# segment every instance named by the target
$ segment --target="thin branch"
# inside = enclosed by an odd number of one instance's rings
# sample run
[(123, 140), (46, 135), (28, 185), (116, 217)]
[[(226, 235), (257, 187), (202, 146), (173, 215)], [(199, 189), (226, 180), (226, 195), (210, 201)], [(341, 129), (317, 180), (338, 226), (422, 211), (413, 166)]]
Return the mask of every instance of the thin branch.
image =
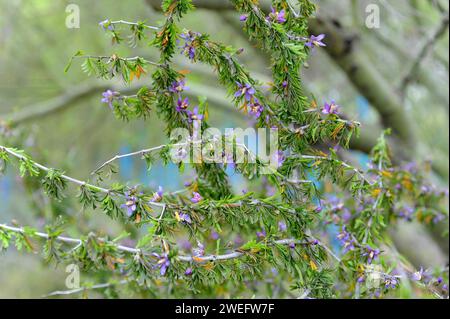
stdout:
[(98, 55), (100, 56), (90, 55), (81, 55), (77, 56), (74, 56), (74, 58), (96, 59), (104, 60), (108, 60), (107, 63), (109, 63), (117, 60), (124, 61), (133, 61), (140, 60), (145, 62), (145, 63), (159, 67), (163, 67), (165, 66), (161, 64), (156, 62), (145, 59), (139, 56), (132, 57), (126, 58), (120, 57), (115, 55), (111, 56), (104, 56)]
[[(122, 197), (122, 195), (112, 190), (97, 186), (75, 178), (62, 174), (60, 177), (68, 182), (81, 186), (84, 186), (96, 191), (108, 194), (114, 193)], [(0, 145), (0, 151), (4, 151), (13, 156), (21, 160), (26, 160), (30, 161), (38, 168), (48, 173), (51, 169), (41, 164), (31, 160), (25, 156), (18, 153), (10, 148)], [(149, 205), (160, 207), (165, 207), (165, 204), (153, 202), (149, 202)]]
[(434, 44), (438, 41), (440, 37), (444, 35), (448, 28), (449, 24), (449, 15), (447, 11), (443, 16), (439, 25), (429, 38), (426, 39), (422, 44), (416, 56), (412, 62), (407, 69), (403, 78), (401, 82), (400, 88), (402, 92), (404, 92), (409, 83), (413, 80), (417, 73), (423, 60), (427, 55), (432, 48)]
[(115, 24), (122, 24), (136, 26), (141, 26), (145, 28), (154, 30), (158, 30), (161, 28), (159, 27), (153, 26), (145, 24), (135, 23), (137, 22), (131, 22), (123, 20), (118, 20), (116, 21), (111, 21), (110, 23), (114, 25)]
[(89, 286), (82, 287), (70, 290), (55, 291), (48, 294), (42, 296), (43, 298), (47, 298), (53, 296), (59, 296), (63, 295), (65, 296), (75, 294), (89, 290), (95, 290), (108, 288), (113, 286), (122, 285), (129, 283), (129, 281), (127, 280), (122, 280), (118, 282), (105, 283), (101, 284), (97, 284), (89, 287)]
[[(175, 258), (180, 261), (185, 262), (198, 262), (217, 261), (228, 260), (238, 258), (243, 256), (247, 254), (246, 252), (238, 249), (229, 253), (220, 255), (193, 256), (181, 255), (177, 255)], [(134, 254), (146, 254), (140, 249), (119, 245), (113, 242), (109, 241), (103, 241), (106, 243), (114, 245), (117, 250), (127, 253)], [(299, 245), (313, 245), (313, 242), (306, 242), (294, 239), (283, 239), (274, 241), (273, 244), (282, 245), (288, 245), (292, 244)], [(63, 242), (72, 244), (74, 243), (78, 244), (84, 242), (80, 239), (72, 238), (61, 236), (53, 237), (53, 239)], [(8, 226), (4, 224), (0, 224), (0, 229), (22, 234), (27, 234), (23, 228)], [(49, 239), (50, 237), (48, 234), (40, 232), (35, 232), (31, 234), (44, 239)], [(322, 247), (325, 245), (319, 243)]]

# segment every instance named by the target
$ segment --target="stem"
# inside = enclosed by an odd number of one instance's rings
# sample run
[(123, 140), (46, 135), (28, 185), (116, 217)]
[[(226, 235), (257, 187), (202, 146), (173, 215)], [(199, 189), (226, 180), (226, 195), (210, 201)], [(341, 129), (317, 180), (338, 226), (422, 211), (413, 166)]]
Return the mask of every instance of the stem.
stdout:
[(91, 290), (108, 288), (112, 286), (123, 285), (128, 283), (128, 281), (126, 280), (121, 280), (121, 281), (114, 283), (106, 283), (94, 285), (90, 287), (81, 287), (76, 289), (59, 291), (55, 291), (50, 293), (43, 296), (41, 297), (45, 298), (53, 296), (65, 295), (69, 295), (78, 293), (83, 292), (87, 290)]
[(115, 24), (119, 24), (132, 25), (136, 26), (140, 25), (144, 27), (145, 28), (155, 30), (159, 30), (160, 28), (161, 27), (152, 26), (144, 24), (140, 24), (135, 22), (131, 22), (123, 20), (118, 20), (116, 21), (111, 21), (110, 23), (114, 25)]
[[(238, 258), (246, 254), (246, 252), (235, 250), (227, 254), (219, 255), (209, 255), (196, 257), (192, 256), (180, 255), (176, 256), (175, 258), (183, 262), (198, 262), (217, 261), (233, 259)], [(127, 253), (134, 254), (139, 254), (143, 253), (141, 249), (134, 248), (116, 244), (112, 242), (107, 242), (114, 245), (117, 250)], [(293, 243), (299, 245), (311, 245), (311, 242), (307, 242), (301, 241), (294, 239), (281, 239), (273, 242), (274, 244), (283, 245), (288, 245)], [(62, 236), (58, 236), (53, 238), (62, 242), (79, 245), (84, 242), (80, 239), (72, 238)], [(2, 229), (21, 234), (25, 234), (25, 230), (23, 228), (8, 226), (0, 223), (0, 229)], [(49, 240), (50, 236), (48, 234), (40, 232), (34, 232), (32, 235)], [(325, 245), (319, 243), (322, 247)]]
[[(97, 186), (74, 178), (63, 174), (62, 173), (61, 178), (69, 182), (80, 186), (84, 186), (96, 191), (108, 194), (114, 193), (115, 191)], [(0, 151), (4, 151), (13, 156), (21, 160), (26, 160), (30, 161), (38, 168), (46, 172), (50, 171), (51, 169), (43, 165), (31, 160), (25, 156), (21, 155), (17, 153), (11, 149), (4, 146), (0, 145)], [(165, 207), (165, 204), (153, 202), (149, 202), (149, 204), (158, 207)], [(123, 196), (121, 193), (116, 193), (119, 196)]]

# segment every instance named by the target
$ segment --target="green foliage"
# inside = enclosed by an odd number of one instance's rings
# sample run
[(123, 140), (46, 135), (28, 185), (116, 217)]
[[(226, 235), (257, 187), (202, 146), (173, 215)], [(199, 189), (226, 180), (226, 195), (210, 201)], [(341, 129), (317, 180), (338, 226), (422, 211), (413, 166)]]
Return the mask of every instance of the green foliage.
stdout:
[[(118, 25), (126, 25), (130, 28), (129, 45), (133, 47), (150, 38), (150, 46), (160, 50), (158, 63), (140, 57), (92, 56), (79, 51), (70, 60), (66, 72), (75, 58), (84, 60), (81, 67), (86, 74), (105, 79), (120, 78), (127, 84), (148, 75), (150, 84), (139, 89), (135, 95), (127, 96), (111, 91), (103, 97), (120, 120), (145, 119), (156, 113), (164, 123), (167, 136), (176, 128), (193, 129), (188, 113), (178, 111), (176, 105), (181, 93), (173, 89), (175, 83), (185, 80), (183, 72), (175, 70), (171, 62), (180, 45), (184, 54), (194, 63), (203, 63), (215, 69), (220, 84), (225, 87), (237, 110), (247, 113), (259, 102), (263, 108), (256, 122), (256, 127), (270, 127), (279, 129), (281, 150), (286, 157), (278, 170), (268, 177), (259, 174), (264, 165), (260, 159), (235, 164), (235, 171), (251, 181), (260, 181), (276, 190), (269, 197), (265, 191), (234, 195), (223, 166), (215, 163), (192, 164), (198, 177), (181, 192), (174, 194), (121, 184), (105, 185), (105, 175), (114, 175), (117, 171), (113, 161), (124, 156), (141, 156), (149, 171), (158, 159), (166, 166), (170, 161), (171, 144), (116, 157), (106, 162), (95, 171), (96, 183), (88, 183), (65, 175), (62, 171), (47, 167), (34, 161), (21, 150), (0, 146), (0, 161), (7, 162), (16, 157), (20, 175), (41, 181), (42, 189), (48, 196), (63, 200), (68, 182), (79, 189), (78, 199), (84, 210), (100, 211), (128, 229), (127, 233), (113, 240), (91, 233), (78, 239), (61, 236), (64, 229), (61, 221), (46, 227), (46, 234), (31, 229), (0, 225), (0, 243), (3, 250), (13, 244), (18, 249), (35, 250), (31, 240), (43, 240), (43, 252), (46, 262), (77, 262), (86, 272), (125, 277), (135, 291), (144, 290), (153, 297), (173, 296), (236, 296), (248, 294), (248, 282), (262, 283), (266, 289), (254, 288), (262, 295), (271, 294), (275, 281), (289, 292), (316, 298), (346, 297), (361, 294), (372, 296), (376, 291), (370, 288), (361, 290), (360, 286), (373, 262), (379, 262), (383, 272), (384, 294), (389, 293), (393, 276), (389, 274), (395, 264), (374, 247), (388, 244), (385, 231), (388, 224), (397, 222), (401, 205), (414, 204), (418, 220), (429, 224), (438, 218), (449, 219), (442, 207), (446, 195), (430, 189), (425, 177), (403, 168), (393, 166), (387, 141), (383, 134), (372, 153), (370, 169), (364, 172), (343, 161), (333, 149), (320, 151), (319, 144), (347, 147), (352, 136), (359, 134), (359, 122), (342, 119), (338, 114), (325, 114), (314, 100), (305, 95), (300, 74), (311, 50), (302, 41), (308, 37), (308, 19), (314, 12), (314, 6), (309, 0), (299, 0), (299, 13), (294, 12), (285, 0), (273, 1), (274, 10), (286, 10), (286, 20), (283, 24), (267, 17), (254, 0), (232, 0), (238, 12), (246, 15), (245, 30), (271, 58), (273, 85), (267, 91), (238, 60), (241, 51), (214, 40), (208, 35), (189, 30), (181, 30), (177, 22), (193, 8), (191, 0), (164, 0), (162, 4), (165, 20), (160, 27), (149, 26), (142, 22), (104, 21), (102, 26), (112, 37), (114, 43), (122, 43), (124, 38)], [(346, 249), (338, 257), (328, 246), (328, 241), (315, 239), (332, 223), (342, 231), (338, 237)], [(199, 115), (206, 117), (199, 130), (207, 130), (208, 103), (200, 97)], [(197, 243), (197, 248), (186, 251), (176, 243), (183, 235)], [(137, 241), (136, 248), (122, 245), (120, 240), (129, 236)], [(255, 90), (251, 97), (236, 93), (243, 88)], [(337, 205), (326, 193), (342, 193)], [(243, 150), (233, 141), (233, 147), (250, 156), (249, 151)], [(186, 166), (179, 164), (180, 174)], [(196, 193), (201, 199), (192, 200)], [(273, 269), (279, 273), (273, 277)], [(218, 238), (212, 239), (214, 231)]]

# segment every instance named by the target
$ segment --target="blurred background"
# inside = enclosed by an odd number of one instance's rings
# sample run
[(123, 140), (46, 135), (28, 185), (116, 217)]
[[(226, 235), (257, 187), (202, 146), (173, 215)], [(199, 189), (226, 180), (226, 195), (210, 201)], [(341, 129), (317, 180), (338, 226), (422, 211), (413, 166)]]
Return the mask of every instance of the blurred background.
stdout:
[[(76, 178), (87, 179), (94, 168), (116, 154), (155, 146), (167, 141), (163, 132), (164, 124), (155, 116), (149, 120), (124, 123), (115, 119), (106, 105), (100, 102), (102, 92), (109, 87), (125, 93), (134, 90), (117, 81), (104, 82), (89, 77), (81, 71), (77, 61), (66, 75), (64, 69), (70, 57), (79, 50), (95, 55), (143, 56), (155, 60), (157, 53), (143, 45), (130, 49), (126, 45), (112, 46), (109, 37), (97, 24), (104, 19), (145, 22), (156, 26), (162, 19), (159, 10), (160, 0), (133, 0), (127, 1), (91, 0), (0, 0), (0, 144), (21, 148), (47, 166), (60, 168)], [(317, 17), (311, 21), (311, 34), (326, 33), (327, 48), (314, 51), (303, 73), (305, 88), (321, 103), (333, 98), (340, 105), (346, 117), (360, 121), (362, 133), (359, 139), (352, 141), (351, 149), (341, 155), (364, 169), (369, 151), (384, 128), (392, 127), (397, 134), (394, 140), (396, 161), (431, 161), (431, 179), (440, 186), (448, 187), (449, 155), (449, 67), (448, 0), (315, 0), (318, 7)], [(51, 201), (33, 188), (32, 181), (20, 179), (13, 169), (0, 178), (0, 223), (10, 223), (13, 219), (21, 225), (31, 225), (38, 228), (61, 213), (76, 221), (79, 229), (114, 235), (121, 233), (121, 228), (100, 215), (82, 211), (80, 206)], [(245, 49), (239, 58), (260, 81), (270, 83), (269, 58), (250, 42), (241, 30), (238, 14), (231, 11), (227, 0), (200, 0), (195, 2), (198, 8), (180, 23), (183, 27), (210, 34), (213, 39)], [(0, 297), (38, 297), (53, 290), (64, 289), (64, 267), (47, 267), (38, 256), (17, 252), (12, 249), (0, 254)], [(210, 124), (218, 128), (247, 126), (247, 119), (233, 108), (225, 92), (217, 83), (213, 71), (206, 66), (192, 65), (181, 55), (175, 59), (178, 68), (192, 71), (187, 76), (191, 94), (207, 97), (210, 107)], [(439, 238), (440, 231), (411, 223), (398, 226), (391, 231), (398, 248), (416, 265), (428, 267), (446, 264), (448, 260), (448, 238)], [(154, 187), (161, 185), (168, 191), (179, 189), (190, 175), (189, 170), (181, 177), (175, 166), (154, 167), (149, 173), (140, 159), (128, 159), (120, 162), (121, 171), (116, 177), (122, 181)], [(67, 9), (68, 4), (76, 4), (80, 11), (80, 29), (66, 27)], [(248, 186), (240, 177), (230, 174), (236, 193)], [(144, 76), (136, 86), (145, 85), (150, 80)], [(260, 1), (267, 10), (267, 1)], [(375, 16), (379, 11), (379, 25)], [(68, 195), (65, 201), (72, 201)]]

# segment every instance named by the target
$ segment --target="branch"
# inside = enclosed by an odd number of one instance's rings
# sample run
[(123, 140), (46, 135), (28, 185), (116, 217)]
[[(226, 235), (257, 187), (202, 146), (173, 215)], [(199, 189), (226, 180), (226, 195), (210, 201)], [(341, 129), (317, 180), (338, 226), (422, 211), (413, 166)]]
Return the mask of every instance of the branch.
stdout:
[(434, 44), (438, 41), (440, 37), (444, 35), (448, 28), (449, 24), (449, 15), (447, 11), (443, 16), (439, 25), (429, 38), (426, 39), (422, 44), (416, 56), (410, 65), (409, 65), (401, 82), (400, 89), (404, 93), (409, 83), (413, 81), (420, 67), (421, 63), (426, 56), (432, 48)]
[(122, 280), (118, 282), (105, 283), (101, 284), (97, 284), (90, 287), (81, 287), (76, 289), (59, 291), (55, 291), (50, 293), (43, 296), (41, 297), (45, 298), (53, 296), (58, 296), (65, 295), (63, 296), (75, 294), (89, 290), (103, 289), (108, 288), (113, 286), (122, 285), (129, 283), (129, 281), (127, 280)]
[[(96, 191), (108, 194), (115, 193), (113, 190), (108, 189), (94, 185), (78, 179), (62, 174), (60, 177), (68, 182), (75, 184), (79, 186), (84, 186)], [(33, 164), (35, 166), (43, 171), (48, 172), (52, 169), (41, 164), (31, 160), (25, 156), (17, 153), (17, 152), (10, 148), (0, 145), (0, 151), (4, 151), (9, 154), (19, 159), (20, 160), (31, 161)], [(165, 204), (158, 203), (154, 202), (149, 202), (149, 204), (155, 206), (165, 208)], [(122, 196), (120, 193), (116, 195)]]
[[(177, 255), (175, 258), (180, 261), (185, 262), (196, 262), (198, 263), (210, 261), (220, 261), (234, 259), (241, 257), (247, 254), (247, 252), (238, 249), (229, 253), (220, 255), (191, 256), (185, 255)], [(142, 254), (151, 256), (151, 254), (144, 253), (141, 249), (119, 245), (114, 242), (104, 240), (99, 238), (99, 240), (114, 246), (119, 251), (131, 254)], [(287, 246), (292, 244), (299, 245), (313, 245), (318, 244), (324, 246), (320, 242), (318, 243), (316, 241), (306, 242), (297, 240), (292, 238), (290, 239), (282, 239), (274, 241), (273, 244), (283, 245)], [(61, 242), (80, 245), (84, 242), (80, 239), (61, 236), (52, 237), (52, 238)], [(0, 229), (25, 235), (28, 233), (22, 228), (9, 226), (4, 224), (0, 224)], [(48, 234), (40, 232), (36, 232), (32, 235), (45, 239), (51, 238)], [(336, 255), (332, 254), (332, 257), (337, 259), (340, 263), (340, 259)], [(332, 250), (326, 249), (329, 253)]]

